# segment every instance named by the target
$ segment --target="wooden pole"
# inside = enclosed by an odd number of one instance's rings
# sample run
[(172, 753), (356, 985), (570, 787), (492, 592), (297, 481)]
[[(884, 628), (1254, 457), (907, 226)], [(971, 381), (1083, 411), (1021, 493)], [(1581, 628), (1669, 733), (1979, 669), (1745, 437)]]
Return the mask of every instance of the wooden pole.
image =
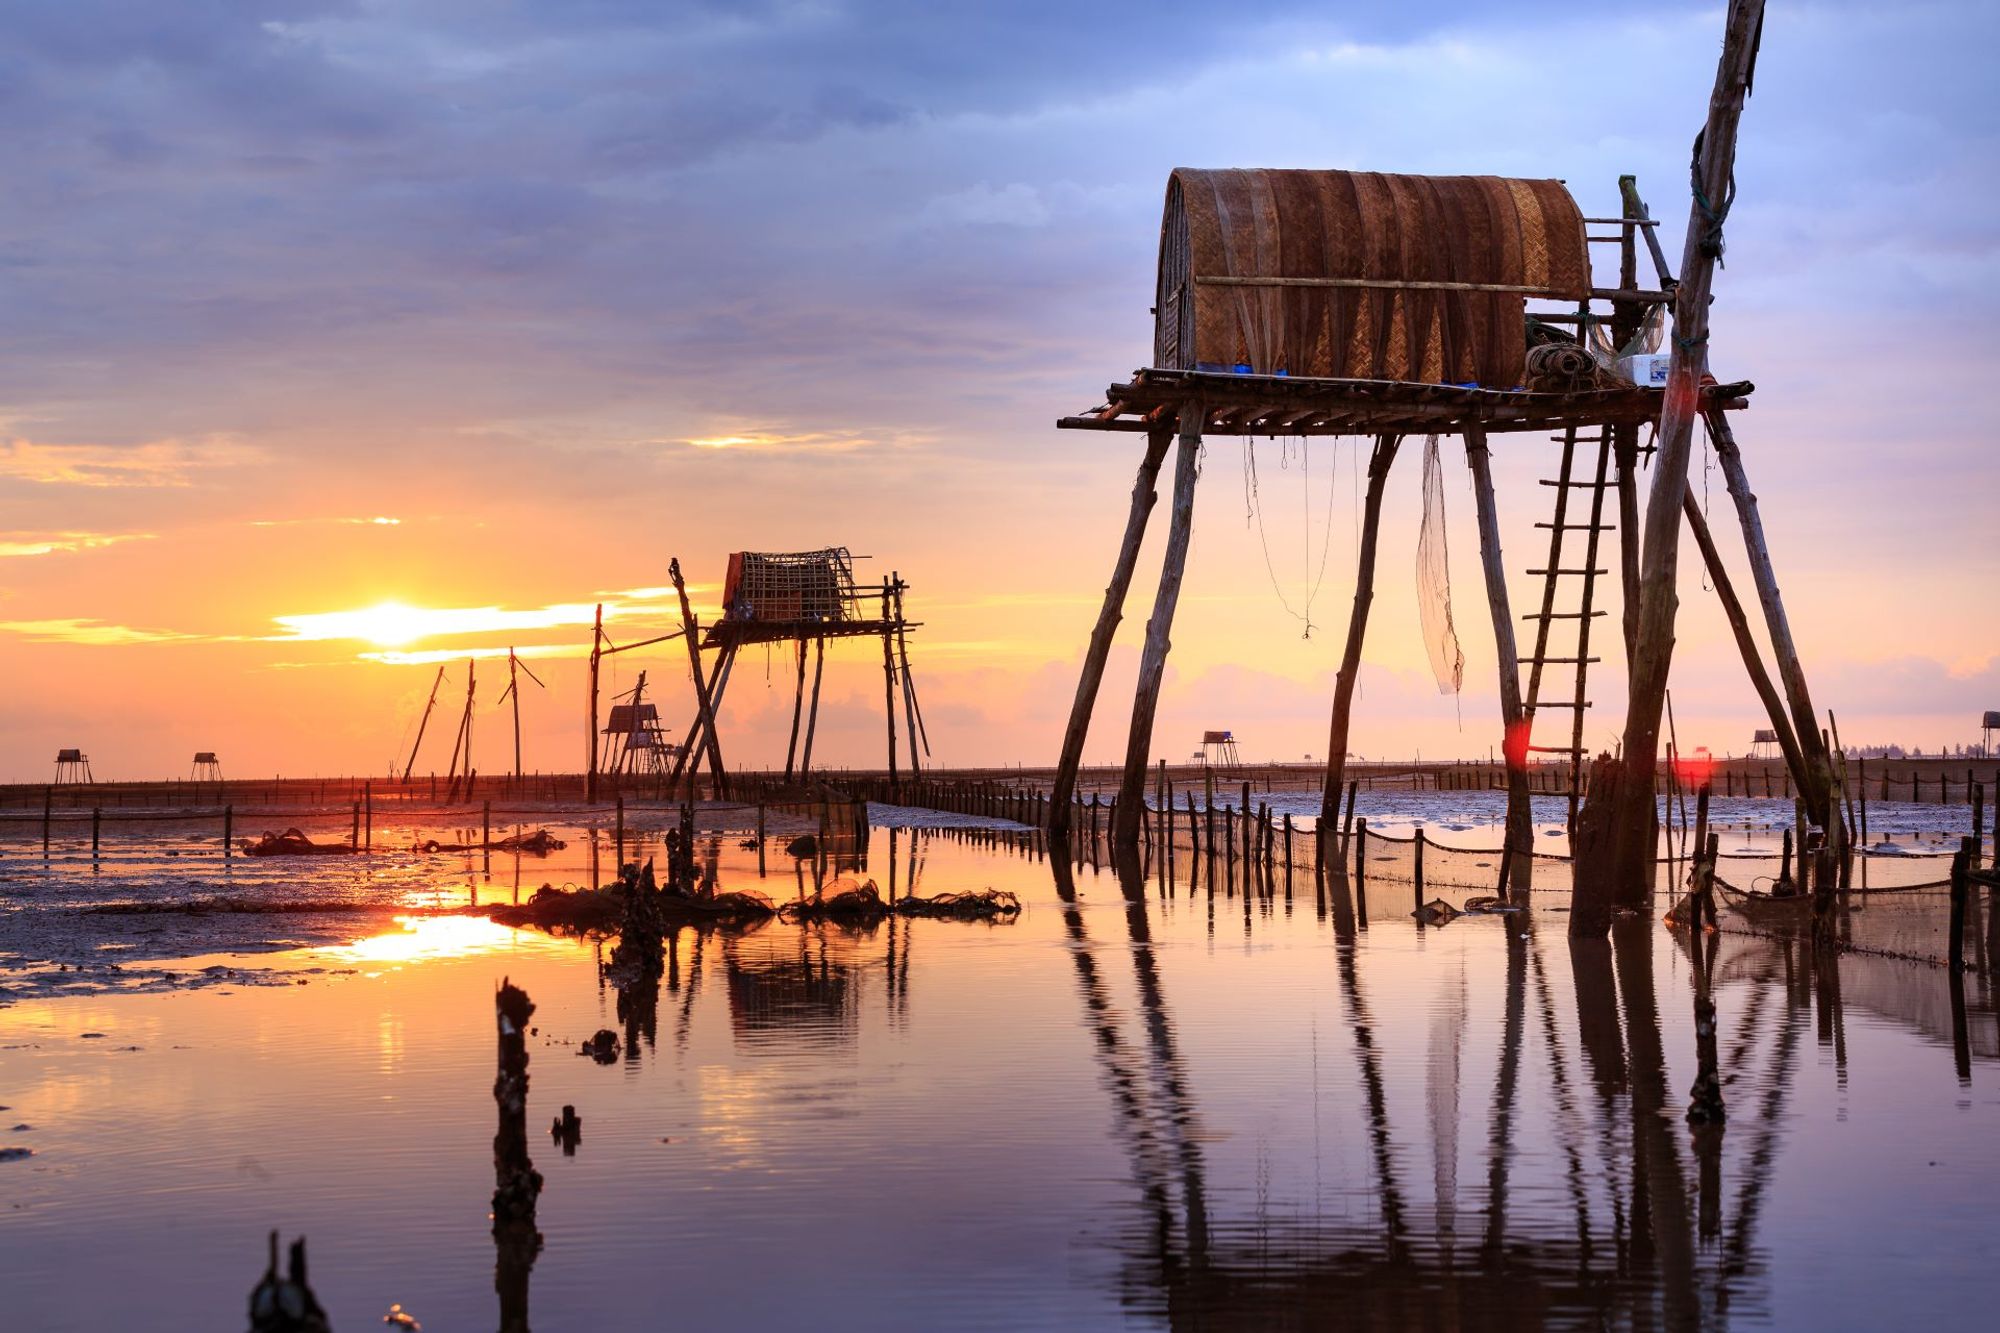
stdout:
[(1802, 665), (1781, 597), (1754, 493), (1750, 491), (1739, 448), (1725, 414), (1713, 406), (1706, 412), (1709, 430), (1744, 532), (1750, 565), (1772, 644), (1777, 673), (1784, 685), (1805, 763), (1794, 779), (1816, 823), (1828, 828), (1834, 813), (1830, 805), (1830, 756), (1818, 742), (1819, 730)]
[(1420, 824), (1415, 831), (1414, 846), (1413, 869), (1414, 916), (1420, 928), (1424, 925), (1424, 855), (1426, 842), (1425, 829)]
[(785, 780), (789, 783), (793, 777), (798, 746), (803, 709), (806, 675), (807, 641), (802, 637), (797, 640), (797, 666), (794, 707), (785, 770)]
[(407, 784), (430, 716), (434, 707), (445, 669), (444, 665), (440, 664), (423, 713), (421, 717), (415, 740), (403, 773), (403, 779)]
[(514, 782), (517, 790), (522, 776), (521, 741), (517, 660), (514, 649), (511, 644), (508, 651), (509, 679), (508, 693), (511, 699), (514, 749)]
[[(1694, 156), (1695, 189), (1676, 299), (1672, 353), (1641, 549), (1639, 613), (1630, 666), (1627, 710), (1621, 751), (1622, 779), (1612, 785), (1605, 837), (1596, 841), (1591, 865), (1579, 860), (1575, 870), (1577, 889), (1632, 906), (1644, 903), (1656, 844), (1655, 787), (1664, 696), (1674, 647), (1679, 539), (1695, 419), (1701, 409), (1701, 378), (1706, 369), (1711, 288), (1722, 245), (1722, 221), (1731, 200), (1737, 129), (1753, 72), (1764, 7), (1763, 0), (1732, 0), (1707, 119)], [(1577, 911), (1572, 903), (1572, 934), (1586, 923), (1608, 925), (1608, 913)]]
[(892, 571), (892, 587), (894, 598), (894, 617), (897, 659), (904, 709), (910, 773), (913, 781), (922, 771), (919, 755), (919, 745), (921, 726), (918, 716), (914, 686), (910, 671), (903, 594), (906, 587), (898, 572)]
[(1191, 535), (1194, 499), (1205, 411), (1199, 402), (1190, 402), (1181, 407), (1169, 535), (1152, 615), (1148, 620), (1113, 831), (1117, 846), (1136, 849), (1155, 716), (1170, 643), (1171, 628), (1181, 586)]
[[(891, 798), (895, 797), (898, 784), (895, 714), (895, 678), (892, 634), (885, 630), (882, 636), (888, 779)], [(885, 578), (882, 593), (885, 615), (891, 600), (890, 582)]]
[(1052, 786), (1051, 810), (1055, 833), (1068, 831), (1077, 773), (1095, 701), (1150, 515), (1157, 498), (1157, 477), (1174, 432), (1158, 427), (1149, 432), (1146, 451), (1139, 466), (1126, 523), (1114, 567), (1085, 656)]
[(815, 639), (815, 662), (804, 744), (802, 749), (798, 777), (802, 782), (810, 773), (812, 752), (823, 671), (825, 639), (823, 635)]
[(1683, 492), (1683, 511), (1704, 560), (1710, 579), (1735, 637), (1748, 674), (1771, 723), (1788, 766), (1795, 775), (1804, 775), (1805, 760), (1781, 697), (1766, 669), (1743, 608), (1721, 559), (1708, 526), (1691, 492)]
[(598, 697), (603, 637), (602, 622), (603, 610), (601, 602), (596, 608), (592, 644), (588, 668), (588, 714), (587, 757), (585, 803), (594, 805), (597, 799), (598, 777), (598, 734), (599, 720)]
[(1525, 902), (1532, 883), (1533, 819), (1526, 763), (1533, 724), (1523, 710), (1518, 652), (1508, 594), (1487, 441), (1483, 426), (1468, 426), (1464, 436), (1467, 458), (1473, 476), (1483, 570), (1496, 643), (1508, 794), (1502, 874), (1506, 897)]
[[(703, 742), (715, 784), (717, 797), (726, 799), (728, 789), (708, 683), (705, 677), (700, 657), (698, 622), (693, 613), (677, 558), (670, 560), (670, 578), (676, 590), (680, 606), (684, 636), (687, 646), (703, 731)], [(690, 794), (692, 798), (697, 766), (691, 759), (688, 768)]]
[(1341, 664), (1336, 679), (1335, 697), (1331, 714), (1325, 778), (1323, 782), (1320, 827), (1329, 828), (1337, 818), (1348, 745), (1351, 708), (1372, 600), (1375, 563), (1383, 496), (1388, 475), (1401, 440), (1396, 435), (1377, 436), (1369, 464), (1353, 605)]

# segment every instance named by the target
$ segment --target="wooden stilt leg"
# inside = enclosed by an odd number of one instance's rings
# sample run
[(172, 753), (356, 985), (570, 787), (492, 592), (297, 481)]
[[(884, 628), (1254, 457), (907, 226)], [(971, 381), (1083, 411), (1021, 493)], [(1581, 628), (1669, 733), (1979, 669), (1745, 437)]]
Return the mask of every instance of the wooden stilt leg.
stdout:
[(812, 686), (806, 724), (806, 729), (798, 776), (802, 781), (809, 777), (821, 684), (823, 673), (825, 640), (823, 636), (815, 640), (815, 660)]
[(910, 674), (903, 596), (905, 586), (898, 573), (894, 575), (894, 620), (898, 671), (904, 708), (910, 773), (913, 780), (920, 774), (919, 741), (920, 724), (917, 716), (914, 687)]
[(1149, 518), (1157, 498), (1157, 477), (1173, 434), (1171, 430), (1157, 428), (1149, 433), (1146, 451), (1139, 467), (1125, 529), (1109, 585), (1088, 645), (1050, 796), (1052, 832), (1068, 831), (1077, 774), (1094, 704)]
[[(727, 787), (708, 682), (705, 677), (700, 657), (697, 620), (693, 615), (678, 562), (675, 558), (670, 561), (670, 576), (679, 597), (685, 639), (704, 732), (703, 740), (718, 797), (726, 797)], [(691, 760), (688, 774), (692, 783), (695, 771)]]
[(1706, 522), (1690, 492), (1684, 499), (1684, 509), (1690, 529), (1701, 551), (1716, 592), (1736, 639), (1751, 681), (1765, 707), (1780, 747), (1796, 781), (1802, 784), (1806, 781), (1805, 761), (1798, 740), (1788, 719), (1783, 701), (1764, 665), (1745, 613), (1721, 560)]
[(797, 641), (797, 677), (795, 691), (795, 703), (785, 770), (785, 778), (788, 783), (793, 777), (803, 709), (806, 670), (807, 644), (803, 637)]
[(1120, 847), (1136, 847), (1150, 755), (1152, 732), (1176, 608), (1190, 540), (1204, 412), (1197, 402), (1181, 408), (1170, 529), (1154, 608), (1147, 625), (1121, 787), (1115, 815), (1114, 838)]
[(1332, 831), (1338, 819), (1346, 755), (1348, 751), (1351, 707), (1372, 600), (1374, 570), (1382, 504), (1387, 477), (1400, 443), (1400, 437), (1385, 435), (1377, 437), (1369, 464), (1353, 605), (1341, 665), (1338, 672), (1331, 719), (1319, 825), (1321, 841)]
[(1483, 569), (1496, 642), (1508, 788), (1504, 865), (1501, 872), (1508, 897), (1524, 901), (1532, 879), (1533, 822), (1526, 763), (1532, 723), (1523, 710), (1518, 653), (1506, 582), (1488, 448), (1484, 428), (1476, 425), (1466, 428), (1465, 446), (1474, 482)]
[[(885, 630), (882, 637), (885, 696), (885, 720), (887, 735), (887, 760), (889, 787), (892, 799), (895, 795), (898, 784), (898, 771), (896, 749), (894, 645), (893, 635)], [(883, 589), (885, 611), (891, 600), (890, 583), (885, 579)]]
[(1800, 660), (1782, 602), (1754, 493), (1750, 491), (1740, 452), (1724, 412), (1712, 406), (1705, 412), (1708, 427), (1744, 532), (1752, 572), (1773, 647), (1775, 665), (1787, 696), (1804, 767), (1793, 770), (1814, 822), (1824, 828), (1832, 824), (1830, 759), (1819, 739), (1819, 728)]

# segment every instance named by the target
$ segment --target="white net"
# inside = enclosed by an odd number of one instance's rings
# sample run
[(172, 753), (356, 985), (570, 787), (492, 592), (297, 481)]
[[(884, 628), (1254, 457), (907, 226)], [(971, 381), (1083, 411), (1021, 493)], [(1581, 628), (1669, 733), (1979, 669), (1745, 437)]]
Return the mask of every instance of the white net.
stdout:
[(1435, 677), (1441, 694), (1458, 694), (1462, 685), (1463, 658), (1452, 615), (1444, 497), (1437, 434), (1426, 438), (1423, 467), (1423, 514), (1417, 550), (1417, 579), (1422, 631)]

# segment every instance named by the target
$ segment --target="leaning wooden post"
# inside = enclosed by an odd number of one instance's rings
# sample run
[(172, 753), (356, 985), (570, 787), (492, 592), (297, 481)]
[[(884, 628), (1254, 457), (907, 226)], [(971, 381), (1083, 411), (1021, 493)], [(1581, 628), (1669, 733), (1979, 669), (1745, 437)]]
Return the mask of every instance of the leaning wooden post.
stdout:
[(233, 854), (233, 804), (225, 806), (223, 824), (223, 857), (228, 860)]
[[(670, 560), (670, 577), (679, 598), (684, 639), (687, 646), (703, 732), (703, 744), (715, 783), (717, 797), (727, 799), (727, 785), (708, 682), (705, 678), (700, 656), (699, 626), (692, 610), (677, 558)], [(688, 765), (689, 795), (693, 796), (697, 764), (691, 760)]]
[[(1695, 418), (1700, 414), (1713, 275), (1722, 250), (1722, 223), (1732, 198), (1736, 132), (1753, 72), (1764, 7), (1763, 0), (1733, 0), (1706, 122), (1695, 148), (1693, 198), (1674, 315), (1672, 353), (1642, 543), (1639, 612), (1629, 674), (1628, 704), (1621, 751), (1622, 780), (1614, 784), (1605, 837), (1597, 840), (1592, 861), (1575, 866), (1577, 893), (1604, 895), (1631, 906), (1644, 903), (1657, 840), (1655, 797), (1660, 728), (1674, 641), (1679, 540)], [(1571, 933), (1576, 934), (1585, 921), (1608, 923), (1608, 913), (1578, 913), (1572, 903)]]
[(1803, 669), (1782, 602), (1755, 495), (1750, 491), (1740, 452), (1725, 414), (1718, 405), (1709, 405), (1705, 415), (1716, 452), (1743, 529), (1750, 566), (1772, 644), (1777, 673), (1783, 683), (1806, 762), (1794, 776), (1798, 791), (1806, 798), (1812, 818), (1824, 828), (1832, 823), (1830, 755), (1819, 741), (1819, 729)]
[(1401, 439), (1397, 435), (1377, 436), (1369, 464), (1353, 605), (1341, 665), (1338, 672), (1330, 724), (1326, 771), (1322, 791), (1320, 827), (1329, 827), (1337, 820), (1348, 744), (1351, 707), (1372, 600), (1373, 583), (1382, 504), (1387, 478)]
[(1150, 758), (1152, 732), (1191, 535), (1194, 499), (1205, 413), (1198, 401), (1190, 401), (1181, 407), (1169, 535), (1152, 615), (1148, 620), (1119, 796), (1115, 809), (1114, 840), (1120, 848), (1137, 848), (1138, 820)]
[(794, 707), (784, 775), (788, 784), (794, 775), (803, 709), (806, 674), (807, 644), (805, 637), (797, 639), (797, 666)]
[(798, 777), (802, 782), (809, 776), (822, 678), (823, 674), (825, 636), (816, 637), (813, 681), (807, 718), (805, 737), (799, 765)]
[(1712, 584), (1733, 632), (1750, 679), (1764, 707), (1789, 768), (1802, 781), (1806, 763), (1783, 701), (1766, 669), (1743, 608), (1713, 540), (1709, 527), (1690, 491), (1683, 494), (1683, 512), (1702, 555)]
[(1467, 425), (1464, 436), (1467, 458), (1473, 476), (1482, 562), (1498, 657), (1500, 703), (1503, 722), (1503, 750), (1507, 771), (1508, 795), (1502, 875), (1506, 897), (1524, 902), (1532, 884), (1533, 819), (1526, 763), (1532, 724), (1524, 711), (1520, 685), (1519, 659), (1507, 587), (1487, 441), (1483, 425)]
[(1149, 432), (1147, 446), (1138, 471), (1125, 528), (1114, 567), (1086, 652), (1054, 779), (1051, 798), (1052, 832), (1069, 831), (1071, 802), (1089, 724), (1116, 628), (1122, 619), (1122, 609), (1136, 563), (1151, 510), (1157, 501), (1157, 476), (1174, 432), (1158, 427)]

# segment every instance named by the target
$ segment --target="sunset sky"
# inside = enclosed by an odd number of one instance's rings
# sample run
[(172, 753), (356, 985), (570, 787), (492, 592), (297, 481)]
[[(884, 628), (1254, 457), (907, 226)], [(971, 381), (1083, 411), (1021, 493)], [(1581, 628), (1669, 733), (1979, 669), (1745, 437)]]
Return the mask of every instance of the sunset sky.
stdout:
[[(8, 6), (0, 45), (0, 781), (44, 780), (59, 746), (86, 749), (101, 779), (185, 774), (194, 749), (218, 749), (230, 775), (383, 772), (400, 761), (440, 660), (454, 701), (479, 654), (478, 767), (508, 766), (499, 695), (511, 643), (548, 684), (525, 694), (526, 766), (574, 771), (583, 763), (583, 660), (595, 603), (626, 642), (675, 623), (666, 563), (677, 555), (711, 616), (729, 551), (851, 546), (864, 579), (908, 579), (916, 671), (938, 763), (1051, 760), (1119, 533), (1140, 439), (1053, 429), (1147, 359), (1161, 192), (1175, 165), (1331, 167), (1564, 178), (1590, 216), (1617, 210), (1616, 176), (1635, 172), (1678, 262), (1690, 139), (1702, 120), (1723, 24), (1719, 8), (1520, 4), (1012, 4), (407, 0), (74, 0)], [(1813, 684), (1849, 742), (1968, 743), (2000, 696), (1991, 362), (1998, 353), (1999, 7), (1978, 3), (1774, 5), (1742, 134), (1726, 267), (1716, 279), (1714, 370), (1759, 385), (1737, 425)], [(1261, 523), (1247, 517), (1243, 443), (1210, 440), (1156, 753), (1184, 759), (1204, 727), (1235, 727), (1248, 759), (1319, 757), (1354, 574), (1357, 442), (1256, 443)], [(1464, 696), (1441, 696), (1430, 677), (1414, 599), (1421, 442), (1409, 444), (1393, 479), (1354, 745), (1361, 755), (1485, 755), (1498, 741), (1493, 655), (1462, 450), (1444, 449)], [(1743, 751), (1758, 710), (1698, 566), (1687, 562), (1674, 703), (1682, 744)], [(859, 643), (832, 653), (819, 753), (831, 762), (881, 762), (881, 658)], [(1495, 444), (1515, 611), (1528, 607), (1554, 446), (1523, 435)], [(789, 657), (739, 662), (722, 740), (734, 764), (782, 763), (791, 696)], [(1119, 755), (1166, 510), (1162, 504), (1107, 680), (1089, 758)], [(678, 736), (692, 702), (684, 651), (676, 644), (615, 659), (607, 693), (648, 671)], [(1613, 596), (1588, 738), (1608, 745), (1623, 719)], [(1742, 549), (1725, 490), (1697, 448), (1693, 481), (1728, 552)], [(448, 731), (417, 763), (442, 770)]]

